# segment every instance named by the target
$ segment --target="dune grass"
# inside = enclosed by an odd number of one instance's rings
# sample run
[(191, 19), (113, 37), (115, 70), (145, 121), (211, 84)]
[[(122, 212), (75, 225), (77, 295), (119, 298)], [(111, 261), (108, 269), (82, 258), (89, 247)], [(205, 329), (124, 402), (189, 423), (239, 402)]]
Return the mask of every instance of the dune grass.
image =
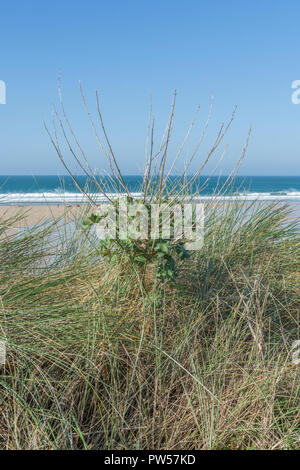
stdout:
[[(99, 257), (95, 248), (87, 243), (84, 234), (77, 230), (76, 238), (55, 244), (56, 224), (43, 224), (17, 236), (8, 234), (13, 220), (1, 220), (0, 261), (1, 339), (7, 342), (7, 362), (0, 370), (0, 449), (299, 449), (299, 367), (291, 361), (291, 345), (299, 336), (299, 238), (288, 218), (289, 208), (276, 205), (269, 206), (232, 203), (221, 210), (215, 207), (208, 210), (204, 248), (180, 264), (176, 283), (157, 282), (150, 266), (143, 284), (136, 269), (126, 261), (113, 264)], [(49, 236), (53, 243), (49, 252)]]
[[(149, 260), (142, 270), (120, 249), (115, 259), (99, 255), (99, 245), (82, 227), (82, 217), (74, 221), (72, 237), (61, 221), (36, 226), (15, 236), (9, 229), (16, 220), (0, 220), (0, 339), (7, 343), (7, 362), (0, 370), (0, 449), (299, 449), (300, 428), (299, 365), (292, 361), (292, 343), (299, 339), (300, 263), (299, 232), (287, 206), (235, 201), (221, 203), (217, 195), (230, 193), (234, 177), (244, 157), (250, 134), (250, 130), (236, 167), (205, 209), (204, 246), (186, 259), (176, 259), (176, 279), (158, 278), (150, 244), (144, 253)], [(227, 125), (222, 124), (205, 159), (198, 152), (206, 133), (207, 123), (179, 179), (171, 179), (194, 124), (194, 120), (171, 164), (166, 159), (173, 126), (175, 93), (166, 130), (157, 149), (154, 140), (154, 121), (150, 112), (142, 193), (144, 203), (165, 201), (182, 205), (201, 190), (196, 184), (207, 162), (216, 154), (233, 120), (234, 112)], [(89, 212), (98, 208), (89, 191), (81, 187), (66, 162), (63, 152), (66, 148), (94, 188), (111, 202), (112, 187), (116, 196), (121, 192), (130, 196), (104, 127), (98, 96), (96, 92), (98, 128), (89, 110), (81, 88), (82, 99), (96, 139), (110, 167), (110, 177), (99, 179), (92, 169), (66, 114), (59, 84), (61, 116), (54, 109), (52, 133), (46, 128), (60, 160), (89, 203)], [(197, 169), (190, 177), (190, 165), (198, 160)], [(140, 249), (138, 240), (133, 249)]]

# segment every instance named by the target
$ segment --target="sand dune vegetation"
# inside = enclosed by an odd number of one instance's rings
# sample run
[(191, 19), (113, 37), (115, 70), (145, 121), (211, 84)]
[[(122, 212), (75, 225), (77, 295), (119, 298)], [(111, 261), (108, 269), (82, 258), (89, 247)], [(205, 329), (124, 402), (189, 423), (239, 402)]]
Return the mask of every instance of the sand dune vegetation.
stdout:
[[(289, 205), (234, 202), (225, 205), (213, 198), (205, 207), (204, 246), (199, 250), (190, 252), (188, 258), (170, 250), (175, 267), (172, 276), (157, 276), (157, 261), (148, 245), (141, 256), (141, 241), (136, 241), (127, 252), (125, 244), (115, 244), (112, 250), (115, 256), (104, 256), (91, 232), (83, 227), (84, 218), (96, 209), (92, 200), (74, 217), (72, 235), (65, 236), (63, 219), (36, 224), (16, 235), (8, 230), (16, 224), (17, 215), (0, 219), (0, 339), (7, 343), (6, 361), (0, 370), (0, 449), (235, 449), (299, 449), (299, 365), (292, 358), (292, 343), (299, 338), (300, 264), (299, 234), (295, 221), (291, 220)], [(144, 201), (150, 200), (184, 203), (195, 190), (197, 178), (222, 141), (230, 124), (222, 125), (207, 157), (200, 159), (197, 148), (192, 159), (201, 161), (191, 177), (188, 168), (175, 185), (169, 182), (167, 154), (174, 113), (173, 101), (168, 127), (156, 155), (153, 149), (153, 124), (150, 118), (143, 188)], [(58, 117), (58, 126), (71, 151), (99, 192), (110, 195), (111, 191), (91, 170), (62, 106), (62, 119)], [(111, 183), (127, 192), (105, 130), (97, 98), (101, 137), (95, 132), (111, 166)], [(56, 130), (51, 138), (61, 160), (65, 164)], [(236, 173), (236, 168), (228, 180), (227, 192)], [(246, 152), (246, 143), (237, 167)]]

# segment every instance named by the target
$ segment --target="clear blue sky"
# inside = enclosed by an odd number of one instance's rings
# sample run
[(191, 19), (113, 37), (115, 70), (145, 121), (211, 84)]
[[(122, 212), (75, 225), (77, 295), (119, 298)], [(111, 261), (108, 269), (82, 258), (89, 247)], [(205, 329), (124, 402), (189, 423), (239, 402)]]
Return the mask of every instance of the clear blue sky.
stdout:
[(240, 174), (300, 175), (300, 106), (291, 103), (291, 82), (300, 78), (299, 36), (300, 20), (300, 1), (263, 1), (139, 0), (42, 0), (11, 0), (1, 3), (1, 19), (0, 40), (1, 48), (0, 79), (7, 83), (7, 105), (0, 105), (0, 174), (52, 174), (65, 173), (43, 128), (42, 119), (51, 119), (51, 104), (57, 102), (57, 74), (61, 69), (66, 108), (77, 132), (87, 150), (92, 165), (102, 169), (104, 163), (87, 125), (78, 90), (78, 80), (82, 81), (92, 106), (94, 89), (99, 89), (107, 128), (124, 173), (136, 174), (143, 165), (149, 94), (153, 95), (153, 112), (157, 121), (157, 131), (161, 131), (166, 122), (173, 89), (178, 91), (176, 119), (170, 157), (183, 137), (197, 104), (201, 104), (199, 130), (207, 115), (211, 92), (215, 97), (215, 108), (207, 143), (202, 147), (204, 152), (219, 123), (230, 116), (233, 106), (238, 104), (238, 113), (227, 140), (229, 149), (222, 164), (222, 172), (227, 173), (234, 164), (245, 139), (250, 121), (254, 128), (246, 159)]

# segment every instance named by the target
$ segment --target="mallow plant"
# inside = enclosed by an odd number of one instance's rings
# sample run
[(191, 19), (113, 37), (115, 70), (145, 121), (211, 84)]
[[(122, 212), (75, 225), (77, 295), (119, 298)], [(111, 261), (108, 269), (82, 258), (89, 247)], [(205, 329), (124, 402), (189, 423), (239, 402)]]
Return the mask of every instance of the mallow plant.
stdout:
[[(142, 204), (150, 220), (151, 204), (163, 205), (170, 208), (178, 205), (182, 208), (196, 196), (201, 198), (201, 193), (209, 178), (200, 178), (209, 161), (218, 155), (215, 172), (224, 153), (218, 154), (221, 145), (234, 119), (236, 108), (227, 123), (221, 123), (213, 141), (204, 155), (201, 151), (203, 142), (207, 135), (208, 125), (212, 115), (213, 101), (210, 105), (207, 119), (197, 138), (188, 159), (182, 159), (197, 119), (200, 106), (198, 106), (194, 117), (181, 145), (170, 160), (168, 156), (174, 121), (174, 114), (177, 95), (175, 91), (166, 128), (161, 139), (156, 142), (154, 121), (151, 102), (147, 131), (145, 159), (142, 182), (139, 192), (140, 198), (135, 197), (121, 172), (117, 157), (114, 152), (103, 120), (98, 92), (96, 90), (96, 119), (90, 111), (81, 84), (80, 89), (82, 103), (103, 158), (99, 166), (106, 172), (105, 177), (92, 169), (85, 151), (74, 131), (63, 104), (61, 83), (58, 79), (59, 107), (53, 109), (52, 132), (45, 122), (46, 130), (63, 165), (77, 187), (84, 196), (88, 206), (87, 215), (83, 220), (83, 229), (87, 230), (103, 221), (105, 215), (99, 213), (97, 202), (97, 195), (114, 207), (118, 217), (118, 201), (121, 194), (126, 197), (129, 223), (138, 217), (138, 210), (130, 216), (130, 211), (134, 205)], [(161, 233), (161, 218), (158, 224), (160, 229), (156, 237), (150, 237), (150, 226), (146, 237), (133, 236), (129, 232), (120, 236), (116, 222), (116, 237), (104, 236), (99, 242), (99, 255), (111, 263), (115, 263), (125, 259), (129, 260), (136, 269), (144, 275), (149, 266), (155, 267), (156, 279), (175, 281), (178, 263), (191, 255), (190, 251), (187, 247), (187, 238), (172, 236), (175, 220), (171, 215), (170, 222), (171, 235), (167, 237)], [(243, 149), (235, 167), (222, 185), (215, 190), (215, 197), (230, 191), (236, 174), (244, 157), (251, 132), (250, 128)], [(63, 143), (87, 180), (87, 185), (93, 187), (93, 194), (82, 185), (68, 163), (63, 150)], [(183, 166), (184, 170), (177, 170)], [(96, 198), (92, 197), (96, 192)], [(108, 168), (104, 166), (105, 161)]]

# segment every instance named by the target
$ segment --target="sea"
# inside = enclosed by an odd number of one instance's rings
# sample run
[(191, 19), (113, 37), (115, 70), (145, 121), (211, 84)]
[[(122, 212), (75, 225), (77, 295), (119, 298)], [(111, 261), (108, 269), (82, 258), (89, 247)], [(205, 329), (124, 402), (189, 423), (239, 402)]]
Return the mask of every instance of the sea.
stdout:
[[(220, 191), (217, 197), (230, 200), (239, 199), (244, 200), (281, 201), (300, 202), (300, 176), (237, 176), (230, 187), (230, 191), (221, 190), (227, 178), (226, 176), (200, 176), (194, 186), (194, 194), (204, 200), (212, 198)], [(0, 205), (17, 205), (70, 204), (79, 204), (87, 202), (86, 198), (80, 191), (70, 176), (66, 175), (40, 175), (36, 176), (22, 175), (1, 175), (0, 180)], [(142, 176), (134, 175), (124, 176), (125, 183), (132, 194), (138, 198), (141, 194)], [(86, 176), (78, 175), (76, 179), (80, 186), (86, 189), (95, 202), (103, 202), (104, 196), (89, 184)], [(102, 177), (102, 181), (106, 184), (108, 191), (115, 194), (125, 192), (122, 188), (111, 188), (109, 177)], [(179, 177), (173, 176), (170, 180), (170, 184)]]

